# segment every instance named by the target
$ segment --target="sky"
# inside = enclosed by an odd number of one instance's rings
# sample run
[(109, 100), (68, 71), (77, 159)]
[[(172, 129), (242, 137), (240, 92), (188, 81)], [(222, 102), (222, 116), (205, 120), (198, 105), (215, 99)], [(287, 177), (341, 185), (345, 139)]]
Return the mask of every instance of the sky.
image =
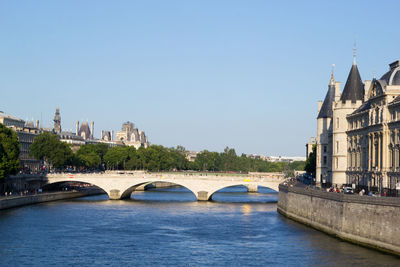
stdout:
[(56, 107), (60, 107), (62, 130), (74, 130), (76, 121), (95, 121), (95, 137), (100, 137), (101, 129), (119, 131), (123, 122), (130, 121), (146, 133), (151, 143), (171, 147), (181, 145), (190, 150), (222, 151), (227, 146), (235, 149), (237, 154), (250, 153), (279, 156), (305, 156), (305, 143), (316, 134), (317, 101), (325, 98), (331, 73), (331, 65), (335, 63), (335, 76), (343, 88), (353, 60), (353, 49), (355, 42), (357, 49), (357, 64), (363, 80), (372, 79), (375, 72), (379, 79), (389, 68), (388, 64), (399, 59), (400, 37), (398, 23), (399, 1), (243, 1), (228, 0), (176, 1), (172, 0), (120, 1), (81, 0), (55, 1), (2, 1), (0, 6), (0, 110), (26, 120), (40, 120), (42, 126), (51, 128)]

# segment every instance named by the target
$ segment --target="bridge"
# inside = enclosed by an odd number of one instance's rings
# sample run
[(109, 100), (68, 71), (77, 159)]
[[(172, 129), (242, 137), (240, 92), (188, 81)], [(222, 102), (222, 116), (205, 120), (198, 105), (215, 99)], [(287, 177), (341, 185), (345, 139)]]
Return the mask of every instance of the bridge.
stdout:
[(272, 173), (269, 175), (252, 175), (234, 176), (219, 174), (209, 174), (171, 173), (123, 172), (107, 172), (109, 173), (75, 174), (47, 174), (47, 183), (50, 184), (66, 182), (79, 182), (91, 184), (100, 188), (108, 194), (109, 198), (113, 200), (124, 199), (129, 199), (133, 191), (140, 186), (144, 186), (156, 182), (166, 182), (185, 187), (189, 190), (196, 196), (197, 200), (204, 201), (211, 200), (212, 195), (219, 190), (228, 187), (242, 185), (246, 186), (249, 192), (257, 192), (258, 186), (266, 187), (279, 192), (279, 184), (285, 180), (284, 176), (279, 173)]

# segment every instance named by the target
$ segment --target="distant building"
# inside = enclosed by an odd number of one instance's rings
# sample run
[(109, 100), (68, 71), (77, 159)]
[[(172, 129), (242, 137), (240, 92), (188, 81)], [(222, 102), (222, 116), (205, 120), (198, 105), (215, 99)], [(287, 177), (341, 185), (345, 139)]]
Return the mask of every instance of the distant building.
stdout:
[(254, 159), (265, 160), (263, 161), (274, 162), (285, 162), (290, 163), (294, 161), (304, 161), (307, 159), (304, 157), (297, 157), (279, 156), (268, 156), (256, 154), (246, 154), (246, 157)]
[(128, 121), (128, 122), (123, 123), (121, 131), (116, 132), (116, 140), (119, 141), (128, 146), (134, 146), (137, 150), (140, 146), (141, 147), (147, 148), (149, 145), (148, 139), (143, 131), (140, 131), (136, 128), (135, 127), (133, 123)]
[(56, 108), (56, 112), (54, 118), (54, 126), (53, 130), (56, 134), (60, 134), (61, 132), (61, 119), (60, 112), (59, 108)]
[(267, 158), (267, 157), (263, 155), (253, 154), (246, 154), (246, 157), (254, 159), (258, 159), (263, 160), (265, 161)]
[(307, 159), (304, 157), (298, 157), (280, 156), (267, 156), (266, 159), (266, 161), (273, 162), (285, 162), (290, 163), (296, 161), (304, 161)]
[(24, 120), (0, 111), (0, 122), (9, 128), (13, 129), (17, 134), (18, 140), (21, 145), (19, 158), (20, 158), (21, 167), (26, 170), (35, 171), (40, 171), (40, 161), (35, 159), (29, 155), (29, 148), (33, 141), (35, 137), (39, 135), (40, 131), (39, 126), (39, 121), (36, 121), (36, 126), (33, 125), (33, 122), (27, 122), (26, 125)]
[(198, 152), (194, 151), (185, 151), (186, 157), (187, 160), (191, 162), (194, 162), (197, 156)]
[(315, 137), (311, 137), (309, 141), (306, 145), (306, 157), (307, 159), (312, 151), (313, 146), (316, 145), (316, 139)]

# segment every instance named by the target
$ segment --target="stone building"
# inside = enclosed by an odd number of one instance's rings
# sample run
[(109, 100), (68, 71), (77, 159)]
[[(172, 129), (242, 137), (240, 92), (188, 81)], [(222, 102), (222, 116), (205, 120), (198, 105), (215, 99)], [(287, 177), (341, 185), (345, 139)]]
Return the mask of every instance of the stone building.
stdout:
[(309, 156), (313, 149), (313, 146), (316, 145), (316, 138), (314, 137), (312, 137), (308, 140), (310, 141), (306, 143), (306, 158), (307, 160)]
[(19, 155), (21, 166), (24, 170), (36, 171), (40, 171), (40, 161), (35, 159), (29, 155), (29, 148), (33, 141), (35, 137), (39, 135), (40, 131), (39, 126), (39, 121), (36, 121), (36, 126), (33, 125), (33, 122), (29, 122), (25, 123), (25, 121), (21, 119), (11, 115), (5, 113), (0, 111), (0, 122), (6, 126), (14, 130), (17, 134), (18, 140), (21, 144), (20, 151), (20, 155)]
[(389, 65), (391, 69), (379, 79), (374, 78), (368, 85), (368, 92), (365, 100), (362, 106), (354, 112), (347, 116), (348, 127), (347, 136), (347, 158), (348, 164), (346, 184), (354, 184), (374, 189), (380, 191), (384, 189), (395, 190), (400, 184), (400, 167), (399, 150), (400, 144), (399, 140), (400, 126), (400, 61), (395, 61)]
[(377, 190), (393, 190), (400, 185), (400, 159), (399, 155), (400, 141), (400, 61), (391, 63), (389, 71), (379, 79), (367, 80), (363, 84), (356, 64), (355, 57), (343, 91), (340, 93), (340, 84), (335, 82), (333, 73), (328, 87), (328, 91), (323, 104), (319, 103), (317, 122), (317, 154), (316, 179), (318, 183), (326, 184), (363, 186)]
[(128, 146), (134, 146), (137, 150), (140, 146), (141, 147), (147, 148), (149, 145), (148, 139), (143, 131), (140, 131), (136, 128), (135, 127), (133, 123), (128, 121), (128, 122), (123, 123), (121, 131), (116, 132), (116, 140), (119, 141)]

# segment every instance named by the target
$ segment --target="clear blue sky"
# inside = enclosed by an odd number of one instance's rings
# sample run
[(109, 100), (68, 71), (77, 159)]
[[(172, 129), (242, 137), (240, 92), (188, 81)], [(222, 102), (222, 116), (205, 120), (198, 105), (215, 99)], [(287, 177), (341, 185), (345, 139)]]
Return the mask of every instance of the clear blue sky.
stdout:
[(400, 58), (399, 1), (233, 1), (97, 1), (0, 1), (0, 110), (25, 119), (41, 119), (43, 126), (51, 126), (56, 107), (60, 107), (63, 130), (74, 129), (75, 120), (95, 121), (95, 136), (99, 137), (101, 130), (119, 130), (124, 121), (132, 121), (147, 134), (151, 143), (169, 146), (183, 145), (188, 149), (222, 151), (225, 146), (234, 147), (238, 153), (256, 153), (270, 155), (304, 156), (307, 139), (316, 134), (317, 101), (325, 97), (332, 63), (336, 64), (336, 78), (344, 84), (351, 66), (354, 40), (357, 40), (357, 62), (363, 80), (372, 78), (375, 70), (378, 77), (388, 70), (388, 64)]

